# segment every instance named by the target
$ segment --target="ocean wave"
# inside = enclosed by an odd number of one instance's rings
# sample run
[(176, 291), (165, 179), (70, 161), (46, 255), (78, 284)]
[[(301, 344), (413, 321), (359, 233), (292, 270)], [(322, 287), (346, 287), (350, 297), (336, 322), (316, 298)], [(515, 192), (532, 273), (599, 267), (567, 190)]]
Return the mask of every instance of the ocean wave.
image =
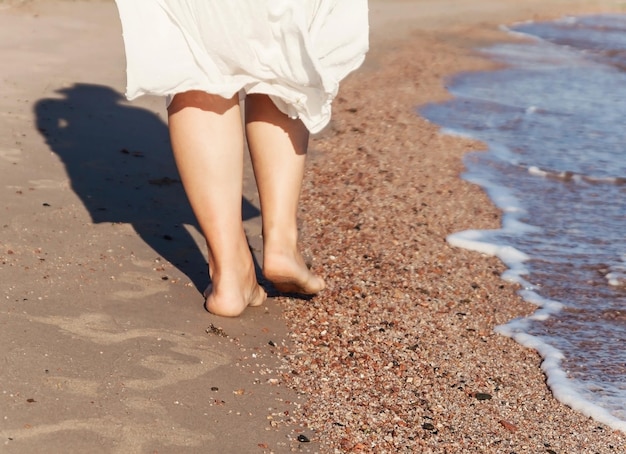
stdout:
[(529, 166), (527, 170), (530, 174), (543, 177), (566, 182), (584, 182), (594, 184), (601, 184), (626, 185), (626, 177), (611, 177), (586, 175), (571, 171), (557, 171), (542, 169), (536, 166)]

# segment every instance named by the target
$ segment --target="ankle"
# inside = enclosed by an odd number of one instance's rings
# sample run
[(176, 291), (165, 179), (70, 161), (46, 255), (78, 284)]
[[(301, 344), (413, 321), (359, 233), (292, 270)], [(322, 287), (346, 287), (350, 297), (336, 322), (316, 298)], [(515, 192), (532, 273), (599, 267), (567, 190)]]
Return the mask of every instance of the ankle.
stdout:
[(263, 236), (263, 247), (264, 255), (271, 255), (292, 256), (297, 255), (298, 247), (298, 238), (297, 231), (292, 233), (286, 233), (277, 231), (265, 233), (264, 229)]

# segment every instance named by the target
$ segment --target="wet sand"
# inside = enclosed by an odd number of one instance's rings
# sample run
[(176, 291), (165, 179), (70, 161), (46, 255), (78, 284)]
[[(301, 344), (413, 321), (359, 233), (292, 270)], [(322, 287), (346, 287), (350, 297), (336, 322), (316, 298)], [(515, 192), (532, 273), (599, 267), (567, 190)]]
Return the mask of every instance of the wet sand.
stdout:
[[(516, 296), (516, 288), (498, 279), (504, 267), (495, 259), (447, 246), (445, 236), (465, 228), (497, 228), (501, 216), (482, 191), (460, 179), (463, 153), (483, 148), (481, 143), (445, 136), (415, 113), (418, 105), (446, 99), (445, 76), (494, 67), (472, 50), (493, 41), (510, 39), (497, 26), (517, 20), (557, 17), (565, 13), (619, 11), (619, 3), (606, 1), (455, 1), (371, 1), (372, 48), (364, 67), (344, 81), (331, 126), (312, 141), (301, 211), (303, 245), (315, 269), (326, 278), (330, 289), (308, 301), (280, 296), (234, 320), (212, 317), (203, 310), (201, 292), (206, 284), (204, 246), (182, 192), (168, 148), (162, 100), (145, 98), (129, 104), (123, 100), (124, 60), (119, 23), (112, 1), (50, 1), (0, 2), (1, 105), (0, 170), (3, 217), (0, 243), (3, 295), (0, 317), (3, 366), (0, 372), (0, 452), (198, 453), (203, 452), (623, 452), (626, 438), (554, 401), (545, 384), (538, 355), (493, 332), (493, 327), (534, 309)], [(249, 166), (244, 185), (244, 218), (251, 246), (260, 255), (259, 204)]]

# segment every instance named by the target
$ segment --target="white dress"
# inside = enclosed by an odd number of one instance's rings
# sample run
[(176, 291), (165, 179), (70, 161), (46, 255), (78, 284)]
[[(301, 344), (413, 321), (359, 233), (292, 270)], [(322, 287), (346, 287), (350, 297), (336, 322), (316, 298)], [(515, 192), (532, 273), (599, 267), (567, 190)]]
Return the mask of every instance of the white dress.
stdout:
[(121, 20), (127, 61), (127, 98), (132, 99), (145, 94), (162, 95), (170, 99), (174, 94), (191, 90), (199, 90), (229, 98), (236, 94), (257, 93), (267, 94), (281, 111), (293, 118), (300, 118), (311, 132), (318, 132), (330, 121), (331, 103), (337, 93), (339, 82), (362, 63), (368, 48), (368, 0), (116, 0)]

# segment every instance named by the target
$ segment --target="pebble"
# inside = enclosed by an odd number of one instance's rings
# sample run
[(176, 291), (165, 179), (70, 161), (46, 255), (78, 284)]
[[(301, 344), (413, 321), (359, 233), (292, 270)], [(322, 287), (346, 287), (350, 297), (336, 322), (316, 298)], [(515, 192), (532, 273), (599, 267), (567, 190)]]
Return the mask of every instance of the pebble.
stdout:
[(483, 401), (492, 399), (492, 395), (491, 395), (487, 393), (475, 393), (474, 397), (478, 400)]

